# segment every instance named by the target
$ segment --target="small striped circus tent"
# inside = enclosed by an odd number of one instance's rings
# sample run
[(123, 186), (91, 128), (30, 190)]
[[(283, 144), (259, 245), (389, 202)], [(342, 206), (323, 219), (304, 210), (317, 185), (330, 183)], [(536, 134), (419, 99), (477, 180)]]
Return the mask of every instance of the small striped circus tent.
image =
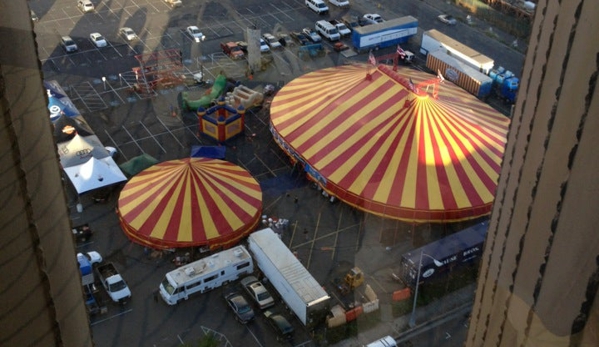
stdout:
[(190, 247), (228, 248), (234, 245), (254, 230), (261, 218), (262, 206), (262, 192), (258, 183), (245, 169), (223, 160), (206, 158), (186, 158), (163, 162), (146, 169), (133, 177), (125, 186), (120, 194), (117, 211), (122, 229), (131, 240), (142, 245), (155, 249)]

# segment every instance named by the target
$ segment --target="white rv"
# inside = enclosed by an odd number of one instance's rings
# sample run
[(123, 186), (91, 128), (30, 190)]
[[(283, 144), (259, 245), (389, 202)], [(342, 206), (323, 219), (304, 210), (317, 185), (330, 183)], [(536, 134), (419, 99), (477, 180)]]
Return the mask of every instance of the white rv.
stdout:
[(223, 251), (178, 268), (166, 274), (164, 279), (158, 288), (161, 296), (168, 305), (176, 305), (180, 299), (187, 299), (190, 295), (198, 292), (203, 293), (210, 290), (238, 279), (241, 275), (253, 273), (253, 262), (251, 257), (247, 250), (242, 246), (239, 246)]

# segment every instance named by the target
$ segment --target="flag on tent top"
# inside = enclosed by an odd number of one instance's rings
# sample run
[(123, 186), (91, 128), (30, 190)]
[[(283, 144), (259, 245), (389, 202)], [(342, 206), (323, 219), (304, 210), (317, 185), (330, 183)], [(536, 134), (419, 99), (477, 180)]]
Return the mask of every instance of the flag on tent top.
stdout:
[(445, 79), (442, 74), (440, 70), (438, 70), (437, 78), (438, 78), (440, 83), (442, 83)]
[(409, 78), (409, 88), (412, 92), (416, 92), (414, 82), (413, 83), (412, 78)]
[(404, 58), (406, 54), (405, 55), (405, 51), (400, 47), (400, 45), (397, 46), (397, 51), (396, 51), (398, 55), (402, 58)]
[(371, 50), (369, 53), (368, 63), (369, 62), (371, 64), (376, 66), (376, 59)]

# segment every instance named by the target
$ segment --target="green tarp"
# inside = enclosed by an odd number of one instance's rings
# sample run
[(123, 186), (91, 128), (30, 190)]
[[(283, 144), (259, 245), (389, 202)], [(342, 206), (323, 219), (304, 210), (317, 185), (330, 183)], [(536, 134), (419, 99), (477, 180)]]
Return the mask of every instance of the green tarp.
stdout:
[(144, 153), (142, 155), (135, 157), (124, 163), (119, 166), (122, 172), (123, 172), (130, 177), (134, 176), (140, 172), (158, 163), (158, 160), (148, 154)]

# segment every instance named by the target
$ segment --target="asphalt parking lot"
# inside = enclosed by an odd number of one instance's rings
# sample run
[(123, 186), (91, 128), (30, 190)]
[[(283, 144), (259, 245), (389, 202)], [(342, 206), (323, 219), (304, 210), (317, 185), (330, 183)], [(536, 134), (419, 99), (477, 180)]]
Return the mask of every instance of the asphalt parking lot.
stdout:
[[(213, 141), (198, 134), (195, 114), (180, 109), (180, 96), (183, 91), (189, 92), (192, 98), (201, 96), (209, 88), (192, 83), (158, 91), (151, 98), (145, 98), (131, 91), (136, 78), (130, 69), (139, 63), (134, 56), (167, 49), (181, 50), (185, 75), (190, 76), (201, 71), (209, 81), (221, 72), (257, 90), (270, 83), (278, 87), (307, 72), (352, 61), (366, 61), (366, 56), (347, 57), (334, 52), (330, 43), (324, 42), (328, 54), (318, 58), (300, 58), (296, 48), (286, 48), (269, 54), (264, 71), (257, 71), (251, 82), (246, 76), (245, 62), (232, 60), (220, 51), (219, 42), (243, 40), (243, 32), (248, 25), (273, 33), (311, 27), (320, 17), (306, 8), (302, 1), (260, 1), (256, 0), (224, 1), (184, 0), (183, 7), (172, 9), (163, 0), (95, 1), (96, 12), (83, 14), (73, 0), (38, 0), (30, 4), (41, 20), (35, 24), (39, 54), (45, 79), (55, 79), (60, 83), (104, 144), (118, 149), (117, 163), (121, 163), (145, 152), (162, 161), (187, 157), (192, 145), (216, 145)], [(273, 140), (268, 127), (269, 118), (267, 105), (247, 113), (245, 134), (226, 143), (226, 160), (245, 168), (257, 179), (263, 189), (263, 209), (266, 216), (289, 219), (289, 225), (282, 233), (284, 241), (320, 283), (328, 287), (338, 268), (351, 264), (361, 267), (366, 275), (366, 281), (378, 294), (382, 304), (390, 302), (392, 292), (398, 288), (391, 275), (399, 256), (424, 240), (436, 237), (446, 231), (431, 227), (420, 227), (416, 233), (415, 226), (367, 215), (342, 203), (331, 203), (290, 162)], [(92, 239), (76, 246), (78, 251), (98, 250), (107, 260), (115, 263), (133, 290), (133, 300), (124, 307), (109, 304), (107, 313), (92, 317), (91, 324), (96, 346), (175, 346), (196, 340), (208, 332), (213, 332), (223, 340), (223, 346), (277, 346), (274, 334), (261, 318), (245, 326), (235, 321), (225, 304), (219, 289), (170, 307), (155, 297), (155, 292), (165, 273), (175, 268), (171, 261), (176, 254), (153, 256), (142, 247), (129, 241), (121, 230), (114, 208), (119, 195), (117, 190), (102, 204), (94, 203), (91, 195), (76, 196), (69, 191), (69, 201), (74, 225), (89, 223), (96, 232)], [(395, 8), (368, 1), (355, 0), (352, 9), (332, 9), (326, 18), (337, 18), (349, 12), (378, 12), (385, 16), (403, 16), (416, 5)], [(312, 335), (279, 302), (276, 307), (291, 320), (297, 331), (292, 346), (316, 346)], [(61, 35), (71, 35), (79, 47), (78, 53), (66, 54), (57, 43)], [(183, 31), (188, 25), (197, 25), (207, 37), (206, 42), (196, 43)], [(423, 24), (429, 26), (438, 11), (424, 5), (417, 10)], [(118, 27), (132, 27), (140, 39), (129, 43), (118, 35)], [(108, 39), (108, 47), (96, 48), (89, 39), (90, 32), (100, 32)], [(76, 212), (77, 202), (84, 204), (83, 213)], [(407, 46), (416, 53), (416, 44)]]

